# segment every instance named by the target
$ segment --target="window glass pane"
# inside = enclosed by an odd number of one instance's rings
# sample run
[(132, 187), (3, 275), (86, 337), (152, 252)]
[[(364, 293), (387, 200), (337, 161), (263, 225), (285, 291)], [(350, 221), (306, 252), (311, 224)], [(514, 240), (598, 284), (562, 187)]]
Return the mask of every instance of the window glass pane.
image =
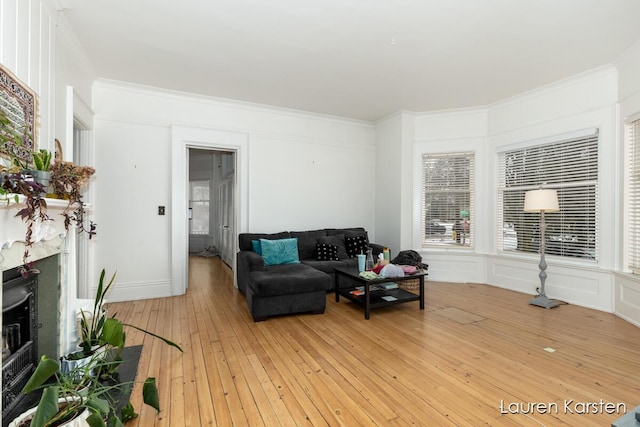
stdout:
[(473, 240), (473, 193), (474, 157), (473, 153), (445, 153), (443, 154), (425, 154), (422, 158), (423, 188), (422, 207), (422, 247), (456, 247), (471, 248)]
[(209, 184), (209, 180), (204, 180), (200, 181), (190, 181), (190, 197), (191, 219), (189, 223), (190, 234), (194, 234), (205, 235), (209, 234), (209, 197), (210, 193)]
[(540, 213), (523, 213), (525, 195), (527, 191), (543, 187), (557, 190), (560, 212), (545, 213), (547, 228), (545, 239), (545, 254), (552, 255), (574, 257), (596, 261), (597, 246), (598, 134), (589, 136), (508, 151), (499, 154), (498, 159), (498, 231), (498, 248), (502, 251), (513, 251), (537, 253), (540, 245), (540, 235), (539, 231)]

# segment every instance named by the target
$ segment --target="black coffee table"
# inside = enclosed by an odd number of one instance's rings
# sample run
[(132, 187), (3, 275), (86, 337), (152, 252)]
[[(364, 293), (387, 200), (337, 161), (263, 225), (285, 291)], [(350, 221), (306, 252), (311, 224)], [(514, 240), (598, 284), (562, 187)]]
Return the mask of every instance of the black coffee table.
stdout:
[[(386, 278), (366, 279), (360, 276), (358, 269), (342, 268), (335, 268), (335, 294), (336, 302), (339, 302), (340, 295), (344, 297), (358, 305), (364, 307), (365, 315), (365, 319), (370, 319), (370, 309), (389, 306), (414, 301), (419, 301), (420, 309), (424, 311), (424, 278), (429, 274), (425, 271), (420, 271), (410, 275), (406, 275), (402, 277)], [(388, 283), (396, 283), (415, 279), (419, 279), (419, 295), (400, 288), (373, 290), (377, 286)], [(341, 277), (348, 278), (362, 286), (364, 293), (356, 296), (353, 292), (357, 290), (356, 286), (340, 289), (339, 285)]]

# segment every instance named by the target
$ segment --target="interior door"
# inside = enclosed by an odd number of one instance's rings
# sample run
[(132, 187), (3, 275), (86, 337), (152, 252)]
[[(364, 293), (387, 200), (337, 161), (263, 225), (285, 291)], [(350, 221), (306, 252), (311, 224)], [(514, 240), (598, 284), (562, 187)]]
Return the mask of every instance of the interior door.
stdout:
[(224, 177), (221, 181), (218, 187), (219, 226), (220, 246), (221, 257), (226, 264), (233, 265), (233, 255), (234, 247), (233, 243), (235, 226), (234, 223), (234, 199), (233, 201), (234, 178), (233, 173)]

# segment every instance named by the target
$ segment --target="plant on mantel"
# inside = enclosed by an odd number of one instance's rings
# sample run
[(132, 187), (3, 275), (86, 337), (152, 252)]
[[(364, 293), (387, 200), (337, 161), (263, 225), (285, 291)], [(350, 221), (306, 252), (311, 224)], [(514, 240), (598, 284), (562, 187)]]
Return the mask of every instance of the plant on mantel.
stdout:
[(33, 244), (34, 224), (54, 220), (47, 215), (47, 197), (66, 200), (68, 202), (62, 213), (65, 229), (68, 233), (70, 227), (75, 226), (79, 233), (86, 232), (90, 239), (96, 234), (96, 224), (91, 221), (86, 225), (85, 220), (86, 209), (83, 200), (82, 189), (88, 184), (90, 177), (96, 172), (93, 168), (86, 166), (78, 166), (71, 162), (59, 161), (51, 163), (51, 153), (45, 150), (32, 151), (33, 163), (39, 170), (47, 168), (50, 173), (49, 182), (45, 185), (35, 180), (25, 170), (31, 166), (19, 160), (6, 150), (7, 143), (21, 143), (23, 137), (19, 130), (15, 128), (4, 112), (0, 108), (0, 151), (11, 158), (9, 165), (0, 165), (0, 202), (13, 203), (20, 203), (20, 196), (24, 197), (24, 206), (16, 215), (26, 223), (25, 246), (22, 271), (25, 275), (33, 266), (29, 263), (30, 249)]
[(52, 191), (54, 197), (68, 200), (68, 205), (62, 213), (66, 231), (73, 224), (78, 230), (78, 232), (86, 232), (90, 238), (94, 236), (96, 232), (96, 224), (90, 221), (88, 227), (83, 218), (86, 212), (81, 191), (88, 183), (90, 178), (95, 172), (94, 168), (86, 166), (79, 166), (69, 162), (60, 161), (55, 163), (51, 166), (51, 177), (50, 184)]

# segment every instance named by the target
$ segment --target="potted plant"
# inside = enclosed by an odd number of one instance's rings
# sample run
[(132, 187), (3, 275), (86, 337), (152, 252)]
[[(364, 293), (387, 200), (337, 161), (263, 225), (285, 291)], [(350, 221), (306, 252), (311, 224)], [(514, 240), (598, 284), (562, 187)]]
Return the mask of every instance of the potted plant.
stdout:
[(28, 170), (28, 173), (32, 175), (35, 181), (39, 183), (46, 189), (48, 188), (51, 175), (50, 169), (51, 165), (52, 153), (45, 149), (41, 149), (35, 152), (32, 152), (33, 164), (34, 169)]
[(104, 268), (100, 275), (92, 312), (88, 313), (82, 310), (79, 314), (80, 329), (79, 333), (80, 337), (79, 349), (63, 357), (62, 364), (63, 371), (72, 371), (77, 366), (87, 365), (96, 354), (104, 353), (105, 350), (111, 350), (114, 363), (111, 367), (117, 369), (117, 363), (120, 359), (120, 354), (125, 345), (126, 337), (123, 326), (127, 326), (159, 339), (182, 352), (181, 347), (172, 341), (134, 325), (122, 322), (114, 316), (108, 318), (108, 313), (104, 306), (105, 298), (115, 281), (116, 273), (112, 275), (109, 282), (105, 284), (106, 272)]
[[(90, 365), (65, 373), (61, 371), (58, 362), (43, 355), (36, 369), (21, 392), (26, 394), (40, 391), (42, 395), (37, 406), (17, 417), (9, 426), (14, 427), (71, 427), (88, 426), (92, 427), (113, 426), (123, 426), (125, 422), (137, 416), (129, 402), (118, 415), (116, 409), (117, 403), (113, 397), (135, 383), (131, 382), (122, 382), (113, 376), (106, 378), (94, 375), (95, 370), (109, 373), (111, 361), (95, 358)], [(154, 377), (144, 380), (142, 394), (143, 402), (160, 411), (158, 392)]]

